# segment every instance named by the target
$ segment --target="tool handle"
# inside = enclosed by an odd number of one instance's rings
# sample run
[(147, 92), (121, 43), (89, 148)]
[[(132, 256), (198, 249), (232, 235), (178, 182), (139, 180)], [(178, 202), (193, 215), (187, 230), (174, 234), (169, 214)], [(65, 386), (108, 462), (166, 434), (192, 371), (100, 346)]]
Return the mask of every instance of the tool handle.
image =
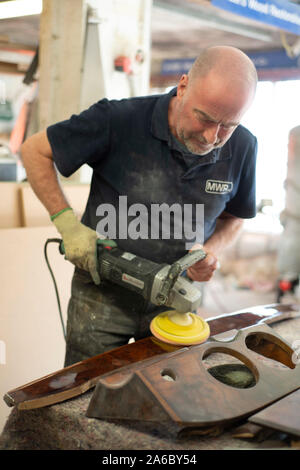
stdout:
[(193, 250), (189, 252), (175, 263), (173, 264), (179, 264), (179, 266), (181, 270), (180, 272), (182, 272), (189, 268), (189, 267), (202, 260), (207, 256), (207, 253), (202, 249), (196, 249), (198, 250)]
[(178, 278), (181, 273), (197, 262), (205, 258), (208, 254), (202, 249), (196, 249), (198, 250), (193, 250), (189, 252), (179, 260), (175, 262), (171, 265), (165, 280), (161, 289), (157, 296), (157, 301), (159, 305), (163, 305), (167, 302), (170, 292)]

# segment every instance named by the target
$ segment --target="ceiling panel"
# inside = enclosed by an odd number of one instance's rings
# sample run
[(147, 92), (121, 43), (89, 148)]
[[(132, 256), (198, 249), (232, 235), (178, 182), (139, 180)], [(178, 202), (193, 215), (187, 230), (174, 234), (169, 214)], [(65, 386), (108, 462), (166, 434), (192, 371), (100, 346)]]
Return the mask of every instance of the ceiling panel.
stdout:
[[(154, 57), (195, 57), (202, 48), (220, 44), (238, 47), (245, 51), (271, 49), (282, 47), (281, 35), (279, 29), (229, 13), (215, 7), (208, 0), (153, 0), (154, 6), (152, 13), (152, 53)], [(286, 33), (286, 40), (292, 44), (297, 40), (297, 36)]]
[(0, 20), (0, 40), (1, 48), (5, 47), (5, 42), (19, 44), (24, 46), (28, 46), (34, 48), (37, 46), (39, 38), (39, 15), (34, 15), (30, 16), (16, 18)]
[[(152, 16), (151, 20), (152, 42), (151, 54), (152, 60), (152, 75), (159, 75), (161, 60), (176, 58), (195, 58), (200, 50), (206, 47), (220, 44), (236, 46), (246, 51), (268, 50), (282, 48), (282, 39), (280, 31), (274, 28), (221, 10), (211, 5), (210, 1), (206, 0), (153, 0)], [(0, 51), (8, 48), (15, 49), (34, 49), (38, 46), (39, 34), (39, 15), (20, 18), (0, 20)], [(295, 43), (298, 37), (291, 34), (285, 34), (285, 39), (289, 45)]]

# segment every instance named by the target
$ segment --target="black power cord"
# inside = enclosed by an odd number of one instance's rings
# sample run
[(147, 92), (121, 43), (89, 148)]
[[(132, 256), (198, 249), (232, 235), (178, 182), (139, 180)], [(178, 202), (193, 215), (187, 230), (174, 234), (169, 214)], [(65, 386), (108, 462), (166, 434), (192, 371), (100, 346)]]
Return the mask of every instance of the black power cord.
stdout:
[(63, 320), (61, 307), (59, 294), (55, 278), (49, 262), (47, 252), (47, 248), (49, 243), (57, 243), (61, 244), (62, 239), (55, 238), (51, 238), (53, 239), (47, 239), (44, 246), (44, 254), (46, 262), (47, 265), (52, 278), (55, 290), (58, 306), (59, 313), (62, 326), (62, 328), (65, 341), (66, 339), (66, 335), (64, 322)]

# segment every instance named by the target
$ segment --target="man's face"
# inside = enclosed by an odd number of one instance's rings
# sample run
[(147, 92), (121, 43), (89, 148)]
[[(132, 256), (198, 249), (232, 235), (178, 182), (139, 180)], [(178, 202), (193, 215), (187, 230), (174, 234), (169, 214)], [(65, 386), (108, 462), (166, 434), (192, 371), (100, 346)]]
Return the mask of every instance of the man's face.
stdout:
[(245, 86), (241, 86), (239, 90), (225, 83), (217, 77), (210, 75), (197, 80), (192, 83), (188, 83), (188, 78), (185, 74), (179, 82), (177, 90), (177, 105), (173, 117), (174, 117), (173, 126), (171, 124), (171, 130), (180, 142), (184, 144), (189, 151), (198, 155), (204, 155), (217, 148), (221, 147), (225, 144), (239, 124), (244, 113), (248, 108), (252, 100), (252, 96), (249, 91), (245, 91)]

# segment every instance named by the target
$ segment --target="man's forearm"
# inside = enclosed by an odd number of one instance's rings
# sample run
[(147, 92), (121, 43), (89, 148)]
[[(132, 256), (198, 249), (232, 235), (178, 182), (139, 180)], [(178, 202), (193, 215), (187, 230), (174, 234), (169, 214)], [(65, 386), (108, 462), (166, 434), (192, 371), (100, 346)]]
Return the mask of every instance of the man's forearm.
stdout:
[(21, 153), (23, 164), (25, 168), (28, 180), (36, 195), (48, 211), (51, 216), (69, 205), (60, 186), (55, 168), (53, 163), (51, 151), (49, 144), (44, 133), (40, 133), (31, 137), (25, 141), (21, 148)]
[(233, 243), (242, 229), (243, 225), (243, 220), (239, 218), (230, 216), (218, 219), (215, 231), (212, 236), (208, 239), (204, 245), (204, 249), (217, 255), (219, 254), (226, 248)]

